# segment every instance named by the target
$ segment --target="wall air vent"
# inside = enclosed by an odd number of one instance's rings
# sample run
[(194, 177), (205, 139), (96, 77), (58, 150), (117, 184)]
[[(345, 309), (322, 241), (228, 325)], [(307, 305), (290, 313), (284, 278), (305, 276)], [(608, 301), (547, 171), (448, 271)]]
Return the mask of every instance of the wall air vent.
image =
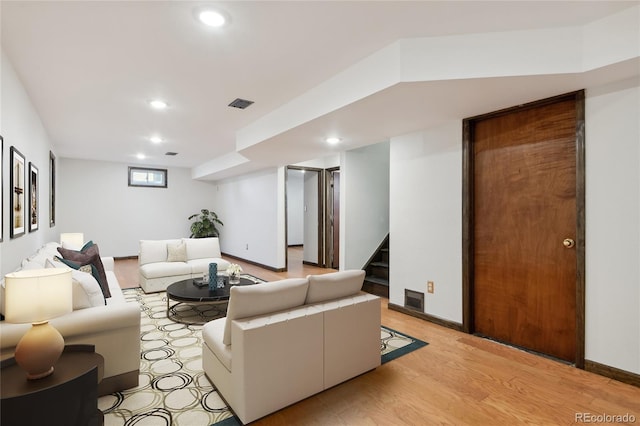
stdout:
[(245, 109), (254, 103), (255, 102), (243, 99), (237, 98), (235, 100), (231, 102), (228, 106), (240, 109)]
[(420, 312), (424, 312), (424, 293), (414, 291), (405, 289), (405, 308), (418, 311)]
[(168, 156), (175, 156), (179, 153), (175, 152), (174, 152), (168, 151), (170, 152), (166, 152), (165, 155)]

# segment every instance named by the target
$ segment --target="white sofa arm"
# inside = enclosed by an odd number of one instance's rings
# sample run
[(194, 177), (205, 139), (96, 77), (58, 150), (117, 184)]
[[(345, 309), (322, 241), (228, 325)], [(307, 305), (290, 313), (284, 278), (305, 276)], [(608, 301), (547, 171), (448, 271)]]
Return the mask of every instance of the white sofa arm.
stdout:
[[(140, 309), (138, 303), (123, 303), (118, 305), (101, 306), (77, 310), (61, 317), (52, 319), (50, 323), (62, 334), (65, 339), (81, 336), (95, 334), (115, 329), (120, 329), (134, 326), (140, 328)], [(2, 337), (0, 344), (3, 360), (6, 352), (12, 356), (19, 341), (30, 328), (32, 324), (15, 324), (2, 321), (0, 325), (0, 333)]]
[(101, 260), (106, 271), (114, 271), (114, 258), (112, 257), (101, 257)]

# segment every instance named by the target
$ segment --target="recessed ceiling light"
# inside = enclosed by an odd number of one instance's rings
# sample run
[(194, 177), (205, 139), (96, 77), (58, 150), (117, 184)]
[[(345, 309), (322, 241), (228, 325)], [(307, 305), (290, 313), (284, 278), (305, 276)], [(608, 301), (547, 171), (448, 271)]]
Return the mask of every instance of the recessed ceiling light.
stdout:
[(149, 102), (150, 106), (155, 109), (163, 109), (167, 108), (168, 104), (165, 101), (157, 99)]
[(138, 159), (143, 160), (147, 157), (142, 153), (138, 153), (136, 156)]
[(157, 136), (154, 135), (149, 138), (150, 141), (155, 144), (158, 144), (164, 141), (163, 140), (161, 137)]
[(215, 10), (209, 9), (206, 9), (197, 11), (197, 16), (200, 22), (208, 26), (213, 27), (220, 27), (224, 25), (227, 21), (226, 17), (222, 13)]
[(334, 145), (340, 142), (341, 140), (340, 138), (336, 137), (327, 137), (325, 141), (329, 144)]

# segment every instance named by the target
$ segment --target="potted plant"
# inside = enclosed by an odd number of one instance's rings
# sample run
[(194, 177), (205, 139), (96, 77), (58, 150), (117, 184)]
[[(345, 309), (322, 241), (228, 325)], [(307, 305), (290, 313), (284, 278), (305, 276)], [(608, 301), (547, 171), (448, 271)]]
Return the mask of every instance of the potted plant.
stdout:
[(191, 234), (190, 238), (196, 238), (217, 237), (220, 235), (216, 225), (224, 225), (218, 218), (216, 213), (207, 209), (202, 209), (200, 213), (191, 215), (188, 219), (190, 220), (197, 218), (190, 226)]

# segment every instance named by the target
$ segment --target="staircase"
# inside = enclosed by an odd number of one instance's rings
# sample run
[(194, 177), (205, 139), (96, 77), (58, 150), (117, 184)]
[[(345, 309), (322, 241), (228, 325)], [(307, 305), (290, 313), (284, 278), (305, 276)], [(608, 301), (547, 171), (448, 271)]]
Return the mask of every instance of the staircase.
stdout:
[(387, 235), (384, 240), (370, 259), (364, 269), (366, 273), (365, 279), (363, 285), (362, 290), (382, 297), (389, 298), (389, 235)]

